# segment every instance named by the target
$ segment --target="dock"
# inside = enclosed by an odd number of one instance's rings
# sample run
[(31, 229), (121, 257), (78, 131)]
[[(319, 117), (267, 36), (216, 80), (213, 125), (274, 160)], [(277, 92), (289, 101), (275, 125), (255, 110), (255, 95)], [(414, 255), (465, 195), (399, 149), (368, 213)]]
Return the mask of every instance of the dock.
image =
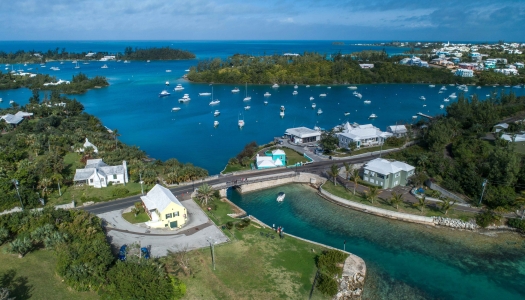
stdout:
[(425, 117), (429, 119), (433, 119), (434, 118), (430, 116), (422, 113), (420, 112), (419, 112), (416, 114), (422, 117)]

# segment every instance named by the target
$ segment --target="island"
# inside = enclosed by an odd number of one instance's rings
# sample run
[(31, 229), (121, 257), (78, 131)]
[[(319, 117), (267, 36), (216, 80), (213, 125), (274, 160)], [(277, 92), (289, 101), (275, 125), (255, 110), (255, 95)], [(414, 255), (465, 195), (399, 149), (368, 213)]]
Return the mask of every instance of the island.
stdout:
[(81, 94), (92, 88), (100, 88), (110, 86), (106, 78), (102, 76), (97, 76), (90, 78), (86, 75), (82, 73), (75, 75), (73, 75), (71, 81), (58, 79), (56, 77), (45, 74), (39, 74), (24, 72), (2, 73), (0, 70), (0, 90), (16, 89), (24, 87), (33, 90), (38, 90), (55, 91), (67, 94)]

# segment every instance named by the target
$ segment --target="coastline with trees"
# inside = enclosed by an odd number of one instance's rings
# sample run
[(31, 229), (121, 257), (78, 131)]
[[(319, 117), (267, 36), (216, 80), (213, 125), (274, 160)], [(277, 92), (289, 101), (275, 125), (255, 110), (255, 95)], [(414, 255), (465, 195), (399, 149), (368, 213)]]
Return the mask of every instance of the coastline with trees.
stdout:
[(0, 70), (0, 90), (5, 90), (23, 88), (27, 88), (33, 90), (39, 90), (56, 91), (67, 94), (81, 94), (87, 92), (88, 89), (99, 88), (110, 86), (106, 78), (102, 76), (97, 76), (90, 78), (86, 75), (82, 73), (75, 75), (73, 75), (71, 81), (68, 83), (64, 81), (57, 85), (58, 81), (56, 77), (45, 74), (37, 74), (34, 76), (23, 75), (8, 73), (2, 73)]

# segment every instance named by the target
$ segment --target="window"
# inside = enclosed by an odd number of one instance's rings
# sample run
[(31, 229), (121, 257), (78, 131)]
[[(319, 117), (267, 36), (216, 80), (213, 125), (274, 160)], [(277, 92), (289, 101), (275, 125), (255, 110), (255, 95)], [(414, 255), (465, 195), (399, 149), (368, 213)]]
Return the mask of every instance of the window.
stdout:
[(178, 211), (173, 213), (173, 217), (175, 217), (179, 216), (179, 212)]
[(93, 179), (90, 179), (90, 183), (93, 183)]
[(395, 176), (395, 178), (398, 178), (400, 175), (400, 173), (396, 173)]
[(364, 178), (365, 181), (368, 181), (368, 177), (366, 175)]
[(166, 219), (168, 219), (172, 217), (172, 214), (170, 213), (168, 214), (166, 214)]
[(368, 174), (369, 172), (370, 171), (366, 170), (365, 169), (364, 174)]
[(117, 179), (117, 175), (115, 173), (113, 176), (113, 179)]
[(166, 222), (165, 227), (168, 227), (168, 224)]
[(377, 174), (377, 177), (383, 179), (385, 178), (385, 176), (381, 174)]

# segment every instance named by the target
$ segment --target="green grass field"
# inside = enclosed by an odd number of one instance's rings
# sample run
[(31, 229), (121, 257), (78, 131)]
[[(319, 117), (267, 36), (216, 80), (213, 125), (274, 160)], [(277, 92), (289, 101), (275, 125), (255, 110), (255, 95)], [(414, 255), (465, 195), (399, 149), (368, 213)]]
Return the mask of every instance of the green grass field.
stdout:
[(289, 148), (283, 147), (284, 148), (280, 148), (286, 153), (287, 163), (287, 165), (290, 166), (295, 165), (295, 164), (300, 162), (305, 163), (309, 161), (304, 155), (299, 153), (294, 150)]
[(5, 246), (0, 248), (0, 286), (7, 286), (10, 290), (10, 297), (17, 299), (52, 299), (56, 300), (61, 299), (67, 300), (72, 299), (100, 299), (95, 292), (77, 292), (70, 289), (55, 273), (56, 258), (53, 252), (46, 250), (39, 250), (28, 254), (20, 259), (17, 255), (4, 253)]
[[(184, 299), (307, 299), (312, 285), (316, 270), (315, 263), (315, 258), (324, 248), (288, 236), (281, 240), (273, 230), (263, 228), (257, 224), (253, 223), (242, 230), (234, 229), (224, 231), (232, 241), (228, 243), (215, 246), (215, 253), (216, 267), (213, 271), (210, 248), (206, 248), (189, 252), (189, 260), (192, 274), (180, 275), (187, 286), (187, 294)], [(239, 220), (228, 217), (227, 213), (234, 213), (233, 208), (227, 202), (217, 202), (217, 209), (207, 214), (219, 227), (229, 221), (239, 222)], [(330, 299), (315, 289), (312, 299)], [(170, 255), (167, 259), (167, 265), (172, 266), (174, 258)], [(177, 268), (173, 267), (172, 271), (176, 272)]]
[(251, 170), (251, 167), (249, 166), (243, 166), (239, 164), (228, 164), (225, 169), (222, 173), (224, 174), (233, 172), (240, 171)]
[[(336, 153), (331, 156), (340, 157), (344, 157), (367, 153), (381, 150), (381, 146), (377, 146), (373, 147), (365, 147), (349, 152), (334, 152)], [(382, 150), (386, 150), (395, 148), (399, 148), (393, 146), (383, 145)]]
[(148, 215), (144, 212), (138, 213), (136, 217), (133, 212), (129, 212), (127, 213), (123, 213), (122, 216), (125, 220), (133, 224), (137, 223), (141, 223), (145, 222), (150, 221), (150, 219)]

